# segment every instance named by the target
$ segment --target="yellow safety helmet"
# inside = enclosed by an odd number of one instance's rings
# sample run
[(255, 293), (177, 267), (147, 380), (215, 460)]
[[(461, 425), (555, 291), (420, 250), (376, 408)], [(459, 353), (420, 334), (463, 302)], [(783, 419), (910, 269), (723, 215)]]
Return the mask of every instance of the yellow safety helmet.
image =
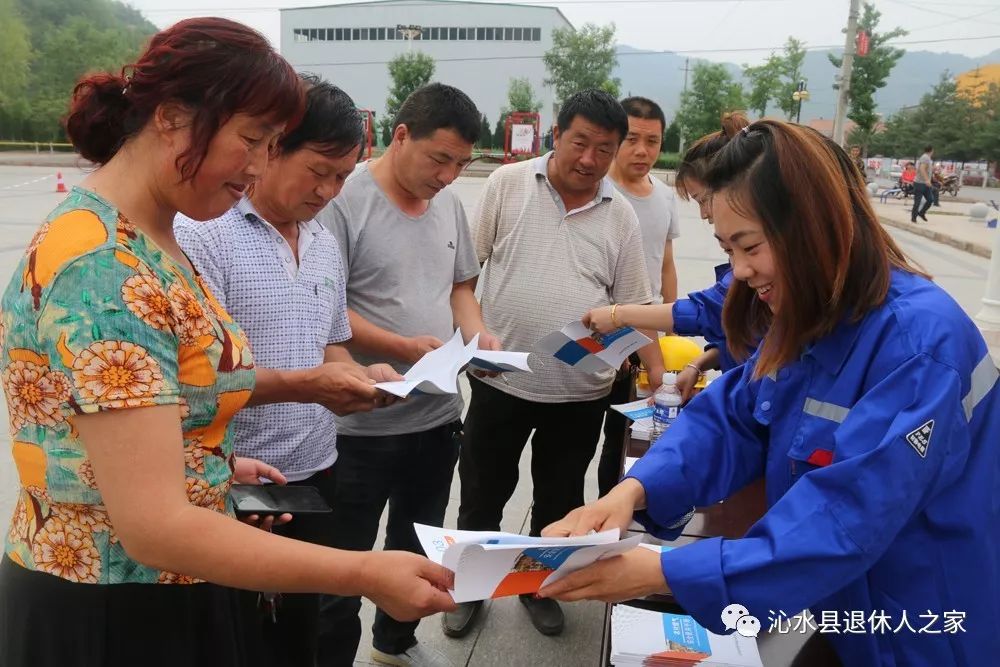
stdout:
[(664, 363), (664, 367), (666, 371), (680, 372), (686, 365), (694, 362), (704, 351), (690, 338), (672, 335), (659, 337), (659, 345)]

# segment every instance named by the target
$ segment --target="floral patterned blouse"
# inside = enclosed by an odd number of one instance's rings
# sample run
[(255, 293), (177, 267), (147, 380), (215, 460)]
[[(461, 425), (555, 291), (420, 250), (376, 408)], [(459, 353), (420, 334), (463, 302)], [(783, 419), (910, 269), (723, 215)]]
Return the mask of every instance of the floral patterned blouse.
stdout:
[[(9, 412), (13, 454), (22, 486), (6, 539), (6, 556), (26, 568), (45, 572), (77, 583), (192, 583), (192, 578), (150, 568), (130, 558), (116, 538), (84, 447), (72, 422), (75, 416), (99, 411), (176, 403), (182, 427), (188, 502), (232, 515), (228, 494), (233, 472), (233, 444), (227, 424), (248, 399), (254, 384), (253, 362), (247, 338), (211, 295), (199, 277), (174, 261), (105, 200), (93, 193), (76, 187), (36, 233), (3, 296), (0, 314), (0, 369)], [(135, 447), (143, 446), (143, 434), (135, 433)]]

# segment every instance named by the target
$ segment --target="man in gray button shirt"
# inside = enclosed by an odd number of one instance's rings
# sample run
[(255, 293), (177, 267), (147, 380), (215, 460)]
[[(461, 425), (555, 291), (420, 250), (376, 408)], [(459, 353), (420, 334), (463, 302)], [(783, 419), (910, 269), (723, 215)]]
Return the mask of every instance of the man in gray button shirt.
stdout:
[[(487, 332), (474, 293), (479, 267), (462, 204), (450, 190), (444, 190), (470, 161), (473, 143), (479, 138), (480, 114), (472, 102), (461, 90), (433, 83), (414, 92), (404, 102), (394, 122), (392, 142), (384, 156), (359, 167), (320, 218), (338, 239), (347, 269), (347, 297), (353, 335), (349, 346), (360, 364), (388, 362), (401, 372), (451, 336), (457, 324), (467, 342), (478, 333), (480, 348), (500, 349), (497, 339)], [(412, 523), (442, 526), (461, 435), (462, 400), (457, 396), (418, 395), (384, 409), (371, 419), (359, 414), (337, 418), (339, 456), (334, 521), (341, 548), (365, 551), (373, 546), (383, 508), (390, 503), (385, 547), (422, 553)], [(446, 657), (415, 640), (416, 622), (402, 624), (377, 609), (373, 632), (372, 657), (379, 663), (397, 665), (448, 665)], [(343, 638), (345, 626), (355, 630), (355, 646), (360, 639), (359, 598), (331, 598), (325, 602), (320, 631)], [(325, 666), (323, 642), (321, 638), (320, 663)]]
[[(523, 350), (595, 306), (616, 303), (649, 303), (651, 299), (639, 225), (632, 207), (605, 177), (628, 127), (626, 115), (618, 101), (603, 91), (585, 90), (566, 99), (559, 114), (554, 151), (540, 158), (498, 168), (488, 179), (474, 216), (477, 255), (485, 264), (482, 280), (482, 308), (485, 321), (509, 349)], [(549, 357), (533, 354), (529, 359), (533, 372), (486, 380), (470, 379), (471, 395), (459, 468), (462, 486), (458, 528), (472, 530), (496, 530), (518, 480), (518, 461), (529, 437), (532, 447), (533, 502), (530, 533), (538, 536), (543, 528), (583, 502), (584, 476), (597, 446), (614, 370), (589, 374)], [(555, 635), (563, 630), (563, 614), (555, 601), (526, 594), (520, 598), (537, 630)], [(443, 617), (444, 631), (450, 636), (462, 636), (472, 627), (481, 603), (465, 603)], [(661, 353), (654, 341), (639, 351), (644, 360)]]

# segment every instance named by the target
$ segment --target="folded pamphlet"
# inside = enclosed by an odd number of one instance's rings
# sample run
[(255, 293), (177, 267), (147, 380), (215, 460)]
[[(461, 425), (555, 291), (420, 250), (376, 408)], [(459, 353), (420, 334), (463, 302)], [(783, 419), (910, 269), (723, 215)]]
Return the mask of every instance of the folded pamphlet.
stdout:
[(402, 381), (382, 382), (374, 385), (377, 389), (404, 398), (412, 393), (433, 394), (458, 394), (458, 376), (462, 369), (468, 365), (494, 372), (530, 371), (527, 362), (528, 353), (478, 350), (478, 333), (468, 344), (464, 344), (461, 330), (457, 329), (450, 340), (440, 347), (427, 353), (408, 370)]
[(419, 541), (427, 556), (455, 573), (453, 597), (457, 603), (537, 592), (540, 588), (600, 559), (620, 554), (639, 545), (641, 536), (620, 540), (618, 529), (579, 537), (561, 538), (530, 537), (511, 533), (451, 530), (414, 523)]
[(536, 352), (553, 356), (566, 364), (585, 372), (594, 373), (611, 369), (618, 369), (629, 355), (651, 342), (649, 338), (629, 326), (604, 334), (593, 332), (578, 320), (565, 326), (559, 331), (549, 334), (536, 343), (534, 348)]

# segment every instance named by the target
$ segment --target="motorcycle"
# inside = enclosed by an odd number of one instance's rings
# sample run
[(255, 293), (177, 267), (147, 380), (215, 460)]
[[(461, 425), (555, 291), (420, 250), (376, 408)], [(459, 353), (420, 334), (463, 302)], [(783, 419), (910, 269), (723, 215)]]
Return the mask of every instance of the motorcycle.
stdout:
[(897, 182), (896, 186), (899, 191), (896, 195), (897, 199), (902, 199), (913, 196), (914, 192), (914, 186), (912, 181), (903, 181), (901, 177)]
[(944, 176), (941, 182), (940, 189), (941, 193), (949, 193), (953, 196), (957, 196), (959, 192), (961, 185), (959, 176), (956, 174), (949, 174)]

